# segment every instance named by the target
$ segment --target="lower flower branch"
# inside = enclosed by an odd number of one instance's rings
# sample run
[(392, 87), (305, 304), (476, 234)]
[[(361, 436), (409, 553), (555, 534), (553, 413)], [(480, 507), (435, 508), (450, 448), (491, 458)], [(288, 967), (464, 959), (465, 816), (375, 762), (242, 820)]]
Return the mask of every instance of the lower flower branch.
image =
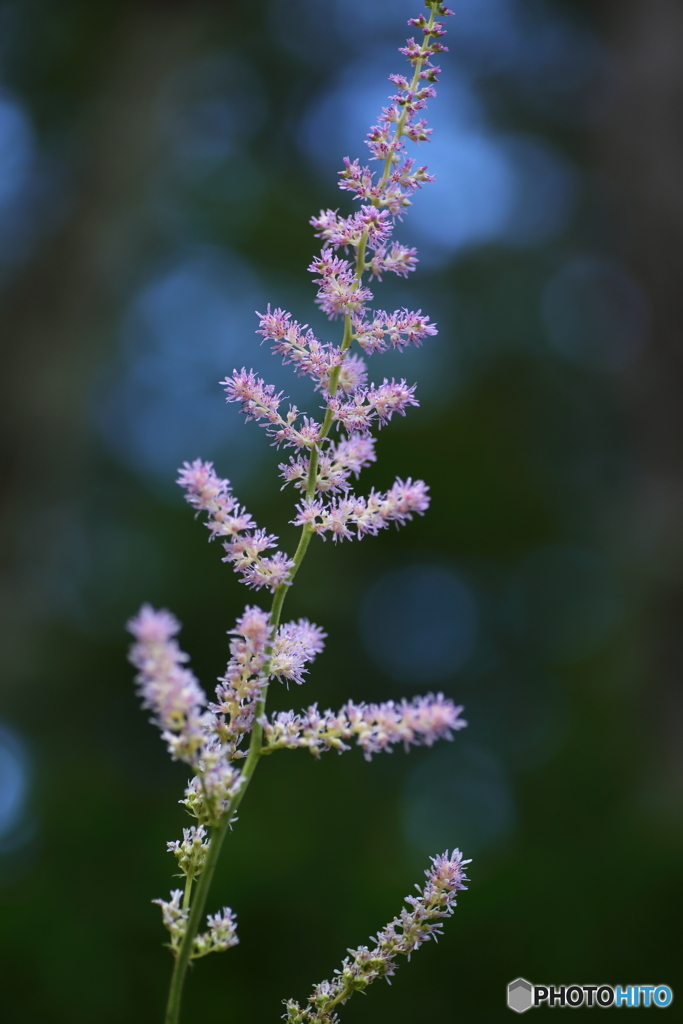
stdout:
[(418, 896), (408, 896), (405, 900), (410, 909), (405, 908), (371, 940), (374, 944), (373, 949), (363, 946), (351, 950), (331, 980), (326, 980), (316, 985), (304, 1008), (296, 1000), (284, 1000), (287, 1012), (283, 1018), (289, 1024), (336, 1024), (337, 1016), (332, 1012), (339, 1004), (343, 1004), (356, 991), (363, 991), (375, 980), (382, 977), (389, 979), (396, 970), (395, 958), (400, 954), (408, 958), (422, 943), (441, 934), (443, 920), (453, 914), (458, 891), (466, 889), (464, 867), (471, 862), (463, 859), (458, 849), (449, 854), (447, 850), (443, 855), (432, 857), (432, 867), (425, 872), (428, 881), (421, 890), (418, 886)]

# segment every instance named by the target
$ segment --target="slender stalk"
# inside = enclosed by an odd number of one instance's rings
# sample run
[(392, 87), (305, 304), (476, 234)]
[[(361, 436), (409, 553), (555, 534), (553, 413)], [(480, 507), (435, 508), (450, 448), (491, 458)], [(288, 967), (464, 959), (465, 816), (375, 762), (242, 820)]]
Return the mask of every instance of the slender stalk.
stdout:
[(183, 985), (194, 942), (204, 911), (206, 901), (220, 853), (221, 848), (233, 817), (241, 802), (258, 760), (258, 753), (252, 758), (253, 741), (242, 775), (244, 780), (239, 792), (231, 801), (220, 822), (212, 831), (211, 840), (202, 872), (199, 879), (190, 911), (184, 936), (176, 957), (170, 987), (165, 1020), (165, 1024), (178, 1024)]
[[(239, 791), (232, 799), (225, 810), (220, 821), (212, 830), (210, 843), (205, 862), (195, 892), (183, 939), (176, 956), (166, 1011), (165, 1024), (178, 1024), (183, 986), (192, 951), (192, 947), (202, 919), (208, 894), (223, 843), (231, 822), (245, 794), (261, 755), (263, 727), (260, 721), (264, 713), (268, 686), (265, 685), (255, 709), (255, 717), (248, 755), (241, 774), (242, 784)], [(290, 584), (281, 584), (275, 591), (271, 610), (270, 619), (274, 635), (279, 625), (283, 604)], [(290, 577), (290, 581), (296, 573), (304, 557), (313, 532), (311, 526), (304, 526), (294, 558), (294, 565)], [(188, 879), (185, 892), (184, 908), (186, 907), (192, 882)]]
[(194, 876), (194, 872), (190, 871), (186, 877), (182, 908), (185, 910), (189, 909)]
[[(419, 78), (427, 54), (416, 61), (413, 77), (410, 86), (411, 92), (415, 90), (419, 82)], [(398, 140), (403, 133), (403, 129), (407, 118), (408, 110), (407, 106), (405, 106), (397, 124), (394, 136), (394, 141)], [(385, 161), (381, 181), (386, 181), (394, 158), (394, 153), (390, 152)], [(421, 48), (424, 53), (428, 47), (431, 39), (431, 35), (428, 31), (424, 36), (423, 44)], [(436, 13), (432, 7), (429, 19), (427, 23), (427, 28), (431, 29), (436, 19), (435, 15)], [(374, 205), (379, 205), (378, 200), (374, 200)]]
[[(218, 823), (212, 828), (211, 839), (203, 869), (197, 883), (183, 939), (176, 956), (167, 1005), (165, 1024), (178, 1024), (183, 986), (192, 951), (222, 846), (233, 818), (242, 801), (261, 756), (263, 729), (262, 720), (265, 710), (268, 687), (265, 683), (256, 706), (249, 750), (242, 772), (242, 784), (238, 793), (233, 797)], [(314, 529), (309, 523), (302, 530), (289, 579), (275, 590), (270, 616), (273, 640), (279, 625), (284, 601), (288, 590), (306, 554)], [(333, 423), (333, 412), (328, 406), (321, 426), (319, 440), (311, 450), (305, 496), (310, 501), (315, 495), (321, 443), (328, 435)], [(358, 244), (353, 292), (360, 287), (365, 269), (365, 256), (368, 234), (365, 230)], [(343, 335), (340, 350), (343, 357), (350, 347), (354, 338), (351, 314), (347, 313), (344, 319)], [(339, 387), (342, 362), (331, 370), (328, 391), (331, 396), (335, 395)], [(411, 88), (416, 89), (423, 63), (422, 59), (416, 62)], [(405, 108), (396, 126), (395, 140), (401, 136), (407, 115)], [(188, 876), (183, 903), (185, 909), (189, 904), (193, 879)], [(393, 160), (393, 154), (389, 153), (383, 169), (383, 180), (387, 180)], [(426, 33), (423, 48), (428, 47), (430, 36)], [(432, 8), (429, 27), (434, 23), (435, 13)], [(340, 1001), (345, 996), (339, 996), (331, 1005)]]
[[(208, 894), (223, 843), (233, 818), (245, 794), (261, 755), (263, 728), (261, 722), (265, 709), (268, 687), (266, 683), (256, 706), (249, 750), (241, 775), (242, 785), (225, 810), (220, 821), (212, 830), (210, 843), (203, 869), (198, 881), (184, 936), (175, 959), (166, 1012), (165, 1024), (178, 1024), (183, 986), (192, 951), (192, 947), (202, 919)], [(285, 597), (294, 577), (304, 558), (314, 531), (308, 523), (303, 528), (293, 560), (294, 565), (287, 583), (283, 583), (275, 590), (270, 615), (270, 621), (274, 637), (279, 625)], [(315, 493), (319, 451), (317, 445), (311, 455), (306, 491), (307, 498)], [(345, 328), (343, 348), (344, 352), (351, 343), (350, 318)], [(192, 883), (188, 878), (183, 905), (187, 906)], [(326, 436), (332, 424), (331, 413), (328, 424), (324, 423), (321, 438)], [(333, 395), (338, 387), (339, 373), (337, 373), (333, 391), (331, 382), (330, 390)]]

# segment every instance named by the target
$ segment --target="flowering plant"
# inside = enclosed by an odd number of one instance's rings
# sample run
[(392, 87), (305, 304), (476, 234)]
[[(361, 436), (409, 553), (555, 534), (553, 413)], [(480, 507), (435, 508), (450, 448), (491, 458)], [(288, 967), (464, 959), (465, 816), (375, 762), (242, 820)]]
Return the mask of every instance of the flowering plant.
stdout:
[[(318, 286), (317, 303), (330, 319), (344, 318), (341, 344), (324, 342), (280, 308), (260, 314), (259, 332), (297, 373), (311, 377), (325, 409), (320, 421), (291, 406), (283, 411), (283, 397), (250, 370), (235, 371), (223, 383), (229, 402), (239, 402), (247, 419), (261, 420), (274, 444), (294, 450), (279, 468), (283, 480), (301, 493), (293, 523), (301, 527), (300, 541), (292, 559), (276, 547), (278, 539), (258, 527), (210, 462), (185, 463), (177, 480), (197, 514), (204, 514), (211, 540), (221, 538), (225, 556), (248, 587), (273, 593), (270, 611), (248, 605), (230, 633), (230, 661), (210, 704), (175, 640), (180, 625), (169, 612), (144, 606), (127, 627), (136, 639), (130, 654), (144, 706), (151, 710), (172, 757), (188, 764), (195, 773), (181, 802), (196, 820), (179, 841), (168, 843), (186, 884), (159, 903), (175, 960), (165, 1024), (177, 1024), (185, 974), (190, 961), (237, 944), (235, 915), (228, 907), (208, 917), (206, 931), (199, 928), (221, 847), (261, 757), (282, 748), (306, 748), (317, 757), (325, 750), (344, 752), (354, 740), (367, 758), (394, 745), (430, 745), (465, 726), (457, 706), (440, 694), (374, 704), (348, 702), (338, 711), (320, 711), (315, 703), (301, 713), (266, 714), (267, 691), (272, 678), (301, 684), (308, 665), (322, 651), (325, 632), (305, 619), (281, 624), (282, 606), (314, 534), (340, 541), (376, 534), (392, 522), (401, 525), (427, 509), (430, 500), (425, 482), (398, 479), (386, 493), (353, 494), (350, 481), (376, 459), (373, 431), (416, 404), (415, 387), (394, 379), (369, 384), (364, 358), (349, 351), (354, 341), (367, 355), (419, 344), (437, 329), (422, 312), (368, 310), (373, 294), (364, 282), (391, 272), (405, 278), (417, 266), (416, 251), (392, 240), (394, 223), (410, 205), (410, 194), (433, 178), (405, 154), (405, 140), (428, 141), (430, 132), (420, 114), (432, 96), (440, 69), (430, 59), (443, 50), (444, 25), (436, 19), (453, 13), (437, 0), (424, 0), (429, 12), (408, 22), (423, 35), (418, 43), (412, 37), (400, 51), (413, 67), (412, 76), (390, 75), (396, 91), (367, 136), (370, 158), (381, 162), (378, 178), (357, 160), (345, 159), (339, 186), (361, 201), (360, 210), (347, 218), (327, 209), (311, 220), (323, 248), (310, 267)], [(463, 856), (456, 850), (433, 858), (426, 885), (374, 939), (374, 946), (352, 950), (332, 979), (316, 986), (305, 1007), (287, 1000), (285, 1019), (291, 1024), (336, 1021), (335, 1007), (377, 978), (392, 976), (397, 954), (408, 955), (441, 929), (441, 919), (452, 914), (457, 891), (464, 888)]]

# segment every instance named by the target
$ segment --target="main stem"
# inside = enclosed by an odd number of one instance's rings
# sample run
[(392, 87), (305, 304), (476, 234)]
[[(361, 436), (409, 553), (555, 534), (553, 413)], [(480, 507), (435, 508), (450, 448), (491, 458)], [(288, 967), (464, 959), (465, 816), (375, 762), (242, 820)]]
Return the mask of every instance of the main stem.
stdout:
[[(199, 928), (221, 849), (232, 820), (241, 803), (261, 756), (263, 729), (261, 722), (264, 714), (268, 687), (266, 683), (256, 706), (249, 750), (241, 775), (242, 783), (238, 793), (230, 801), (219, 822), (212, 830), (210, 845), (192, 902), (183, 940), (176, 956), (166, 1011), (165, 1024), (178, 1024), (183, 986), (191, 956), (194, 940)], [(287, 582), (275, 589), (270, 615), (273, 640), (279, 625), (284, 601), (288, 590), (304, 558), (315, 528), (307, 523), (303, 528), (293, 560), (294, 564)], [(320, 444), (328, 435), (333, 423), (333, 412), (328, 406), (322, 424), (318, 441), (311, 451), (305, 496), (308, 501), (315, 496), (320, 448)], [(366, 230), (358, 243), (354, 291), (360, 286), (365, 268), (365, 252), (369, 234)], [(351, 315), (347, 313), (344, 319), (344, 328), (341, 349), (342, 358), (351, 345), (353, 338)], [(341, 362), (330, 372), (329, 393), (333, 397), (338, 389), (342, 366)], [(415, 67), (411, 88), (416, 89), (424, 60), (418, 60)], [(407, 117), (407, 108), (402, 114), (396, 126), (395, 138), (400, 138)], [(387, 180), (392, 162), (392, 153), (385, 162), (382, 178)], [(190, 894), (192, 883), (189, 879), (184, 902), (185, 906)], [(428, 27), (434, 22), (436, 12), (432, 9)], [(430, 37), (426, 32), (423, 48), (428, 46)]]
[[(263, 728), (260, 720), (264, 712), (268, 687), (266, 683), (257, 703), (249, 750), (241, 775), (241, 785), (239, 791), (230, 801), (219, 822), (212, 830), (211, 839), (205, 862), (194, 894), (184, 936), (176, 957), (170, 987), (165, 1019), (165, 1024), (176, 1024), (179, 1020), (182, 991), (195, 937), (198, 931), (222, 846), (232, 820), (242, 801), (260, 758)], [(278, 628), (283, 604), (289, 584), (282, 584), (276, 589), (270, 614), (273, 636)], [(304, 556), (310, 540), (312, 528), (304, 526), (294, 560), (295, 565), (289, 580), (294, 576)]]
[[(212, 830), (211, 839), (205, 862), (195, 890), (184, 936), (176, 957), (170, 987), (165, 1019), (165, 1024), (176, 1024), (179, 1020), (182, 991), (195, 937), (198, 931), (222, 846), (233, 818), (241, 803), (261, 756), (263, 732), (262, 718), (264, 714), (268, 687), (266, 683), (256, 706), (249, 750), (241, 775), (242, 783), (238, 793), (230, 801), (219, 822)], [(287, 593), (307, 551), (314, 529), (310, 524), (305, 524), (293, 560), (294, 564), (288, 582), (277, 587), (274, 594), (270, 617), (273, 639), (279, 626), (283, 604)], [(320, 447), (316, 445), (311, 452), (305, 495), (310, 500), (315, 494)], [(351, 317), (346, 314), (341, 350), (344, 354), (351, 345), (352, 337)], [(320, 441), (327, 437), (333, 421), (332, 412), (328, 407), (320, 430)], [(340, 365), (331, 370), (329, 391), (332, 396), (337, 393), (341, 369)], [(359, 247), (358, 267), (363, 267), (365, 241)]]
[[(416, 61), (412, 80), (410, 86), (410, 91), (414, 92), (419, 82), (420, 76), (424, 63), (427, 58), (426, 50), (431, 40), (431, 34), (428, 30), (432, 28), (436, 19), (436, 12), (432, 6), (429, 19), (426, 26), (427, 30), (424, 37), (423, 44), (421, 48), (425, 55)], [(405, 106), (397, 123), (394, 135), (394, 142), (398, 141), (403, 133), (403, 131), (407, 118), (408, 110), (407, 106)], [(394, 152), (390, 151), (385, 161), (381, 181), (383, 182), (388, 179), (390, 170), (394, 160)], [(374, 199), (372, 204), (379, 207), (379, 199)]]

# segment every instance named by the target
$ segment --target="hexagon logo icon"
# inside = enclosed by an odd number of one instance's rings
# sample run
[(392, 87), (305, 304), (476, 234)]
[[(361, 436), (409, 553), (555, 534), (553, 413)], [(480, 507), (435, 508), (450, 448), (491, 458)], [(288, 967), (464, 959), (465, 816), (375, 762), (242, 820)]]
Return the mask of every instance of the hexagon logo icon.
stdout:
[(532, 991), (532, 985), (523, 978), (519, 978), (508, 985), (507, 1006), (516, 1012), (521, 1013), (532, 1007), (533, 1003)]

